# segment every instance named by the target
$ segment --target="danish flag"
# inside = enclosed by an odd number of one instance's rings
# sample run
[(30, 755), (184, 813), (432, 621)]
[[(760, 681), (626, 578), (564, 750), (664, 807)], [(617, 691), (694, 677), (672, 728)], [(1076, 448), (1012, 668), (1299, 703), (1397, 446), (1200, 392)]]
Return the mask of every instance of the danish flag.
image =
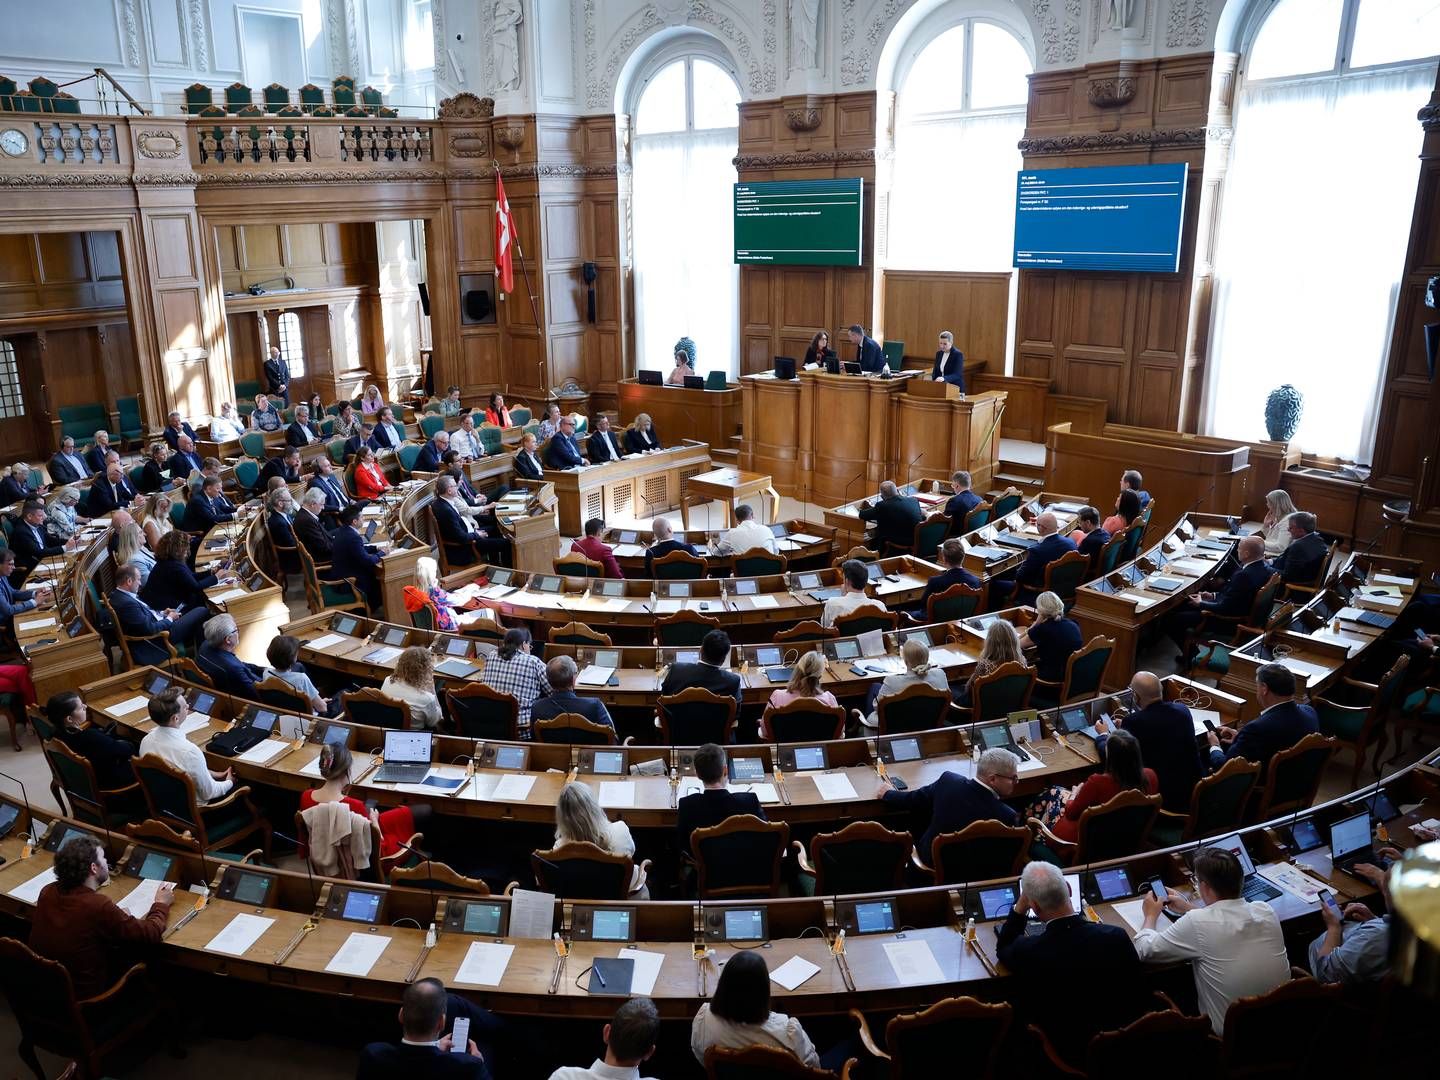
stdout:
[(514, 288), (513, 247), (513, 234), (511, 213), (501, 177), (497, 170), (496, 181), (496, 209), (494, 243), (494, 259), (497, 277), (497, 291), (502, 294), (510, 294)]

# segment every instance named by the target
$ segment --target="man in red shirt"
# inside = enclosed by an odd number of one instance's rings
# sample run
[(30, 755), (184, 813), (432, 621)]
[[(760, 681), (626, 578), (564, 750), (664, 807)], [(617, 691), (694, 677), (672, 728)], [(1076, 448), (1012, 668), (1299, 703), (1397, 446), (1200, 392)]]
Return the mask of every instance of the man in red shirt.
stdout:
[(603, 518), (592, 518), (587, 521), (584, 528), (585, 536), (572, 542), (572, 549), (595, 561), (600, 562), (604, 568), (604, 576), (608, 578), (623, 578), (623, 573), (613, 553), (613, 549), (599, 538), (606, 528)]
[(147, 914), (139, 920), (118, 907), (113, 900), (97, 891), (109, 882), (110, 873), (105, 853), (98, 841), (89, 835), (69, 839), (54, 857), (55, 881), (40, 892), (32, 921), (28, 946), (39, 955), (62, 964), (70, 973), (78, 999), (96, 996), (111, 988), (132, 962), (129, 953), (140, 944), (160, 944), (174, 896), (172, 883), (162, 883)]

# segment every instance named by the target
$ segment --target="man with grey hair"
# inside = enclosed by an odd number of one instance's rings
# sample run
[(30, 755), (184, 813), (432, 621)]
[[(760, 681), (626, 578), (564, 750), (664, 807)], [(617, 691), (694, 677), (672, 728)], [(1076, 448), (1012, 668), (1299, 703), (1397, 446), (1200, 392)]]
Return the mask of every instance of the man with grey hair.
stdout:
[(1275, 559), (1272, 565), (1275, 572), (1280, 572), (1283, 582), (1301, 585), (1313, 585), (1319, 577), (1329, 554), (1329, 546), (1323, 536), (1316, 531), (1317, 521), (1314, 514), (1303, 511), (1295, 511), (1288, 516), (1287, 525), (1291, 542)]
[(413, 471), (428, 472), (440, 472), (443, 455), (450, 447), (450, 435), (442, 429), (437, 431), (421, 448), (413, 467)]
[(204, 625), (204, 641), (197, 655), (197, 664), (211, 680), (218, 691), (250, 700), (256, 700), (254, 684), (264, 676), (260, 668), (242, 661), (236, 654), (240, 639), (237, 623), (229, 613), (221, 613), (210, 618)]
[(717, 554), (736, 555), (754, 549), (762, 549), (773, 554), (777, 551), (775, 536), (768, 527), (755, 520), (753, 508), (748, 504), (740, 504), (734, 508), (735, 526), (716, 541), (715, 550)]
[(575, 660), (565, 654), (553, 658), (546, 664), (546, 676), (551, 688), (551, 694), (534, 701), (531, 711), (531, 723), (565, 714), (577, 714), (594, 723), (615, 727), (604, 703), (595, 698), (580, 696), (573, 692), (578, 672)]
[(311, 421), (308, 405), (296, 405), (294, 412), (294, 421), (286, 428), (286, 441), (288, 446), (301, 447), (320, 440), (321, 432), (318, 424)]
[(928, 821), (916, 849), (927, 863), (931, 860), (934, 839), (941, 834), (959, 831), (976, 821), (995, 820), (1011, 827), (1020, 822), (1019, 813), (1002, 800), (1013, 796), (1018, 776), (1019, 758), (1001, 747), (983, 751), (978, 760), (975, 780), (951, 771), (944, 772), (933, 782), (922, 787), (901, 792), (882, 782), (876, 796), (887, 804), (908, 809), (920, 816), (928, 816)]
[(327, 500), (325, 491), (318, 487), (311, 487), (302, 495), (300, 507), (291, 524), (295, 536), (316, 563), (325, 564), (330, 563), (332, 551), (330, 533), (321, 519)]
[(456, 479), (447, 473), (440, 476), (435, 483), (435, 498), (430, 505), (438, 534), (437, 542), (445, 546), (445, 557), (452, 567), (469, 566), (480, 560), (502, 563), (508, 562), (510, 546), (508, 540), (502, 537), (492, 537), (484, 530), (476, 528), (473, 519), (467, 518), (459, 508), (465, 505), (459, 497)]
[(1266, 560), (1263, 534), (1255, 533), (1242, 538), (1236, 548), (1236, 558), (1240, 565), (1231, 574), (1222, 591), (1218, 593), (1206, 592), (1192, 594), (1168, 616), (1165, 622), (1165, 630), (1184, 651), (1179, 659), (1187, 664), (1193, 660), (1196, 646), (1189, 636), (1202, 624), (1208, 612), (1224, 617), (1245, 617), (1250, 615), (1258, 593), (1274, 572)]
[[(1080, 898), (1073, 895), (1061, 869), (1048, 862), (1031, 861), (1022, 872), (1019, 897), (998, 932), (997, 957), (1017, 979), (1020, 995), (1061, 1056), (1073, 1062), (1080, 1059), (1091, 1036), (1099, 1031), (1117, 1029), (1135, 1018), (1141, 1010), (1140, 963), (1128, 933), (1120, 927), (1090, 920), (1080, 911)], [(1055, 996), (1057, 987), (1083, 987), (1083, 993), (1065, 996), (1062, 1004)], [(1030, 913), (1045, 927), (1040, 934), (1027, 934)]]
[(162, 436), (172, 452), (179, 450), (179, 439), (182, 435), (187, 437), (191, 440), (192, 448), (197, 438), (195, 431), (188, 422), (184, 421), (182, 415), (177, 409), (168, 413), (166, 426), (161, 431)]
[[(288, 549), (297, 546), (292, 521), (296, 509), (292, 494), (288, 487), (281, 486), (267, 493), (265, 500), (267, 511), (267, 528), (272, 541), (275, 545)], [(282, 562), (289, 561), (285, 569), (294, 572), (301, 568), (295, 564), (296, 556), (287, 551), (276, 551)]]
[(915, 527), (922, 521), (924, 516), (918, 500), (911, 495), (902, 495), (893, 481), (887, 480), (880, 485), (878, 500), (871, 506), (862, 505), (858, 516), (864, 521), (873, 523), (874, 527), (870, 547), (884, 555), (889, 544), (908, 550), (913, 546)]
[(948, 383), (957, 387), (960, 393), (964, 394), (964, 353), (954, 347), (952, 333), (946, 329), (939, 334), (937, 351), (931, 377), (932, 381)]

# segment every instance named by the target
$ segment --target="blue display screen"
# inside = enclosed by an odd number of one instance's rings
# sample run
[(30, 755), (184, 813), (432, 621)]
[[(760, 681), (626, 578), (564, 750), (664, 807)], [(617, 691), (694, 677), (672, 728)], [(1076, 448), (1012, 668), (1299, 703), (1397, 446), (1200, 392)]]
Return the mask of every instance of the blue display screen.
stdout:
[(1183, 162), (1151, 165), (1117, 166), (1019, 171), (1017, 183), (1013, 266), (1024, 268), (1170, 272), (1179, 271), (1188, 167)]

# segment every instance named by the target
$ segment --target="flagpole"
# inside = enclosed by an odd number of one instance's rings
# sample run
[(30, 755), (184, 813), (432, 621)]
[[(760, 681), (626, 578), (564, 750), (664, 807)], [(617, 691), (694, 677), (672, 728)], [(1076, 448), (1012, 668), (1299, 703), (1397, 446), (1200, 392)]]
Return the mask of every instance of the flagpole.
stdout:
[[(514, 229), (512, 218), (511, 241), (518, 256), (533, 319), (537, 329), (537, 334), (543, 334), (532, 286), (528, 274), (528, 268), (518, 233), (518, 229)], [(542, 346), (538, 351), (537, 366), (541, 396), (548, 396), (545, 350)], [(500, 166), (497, 159), (492, 159), (492, 163), (497, 179), (500, 179)]]

